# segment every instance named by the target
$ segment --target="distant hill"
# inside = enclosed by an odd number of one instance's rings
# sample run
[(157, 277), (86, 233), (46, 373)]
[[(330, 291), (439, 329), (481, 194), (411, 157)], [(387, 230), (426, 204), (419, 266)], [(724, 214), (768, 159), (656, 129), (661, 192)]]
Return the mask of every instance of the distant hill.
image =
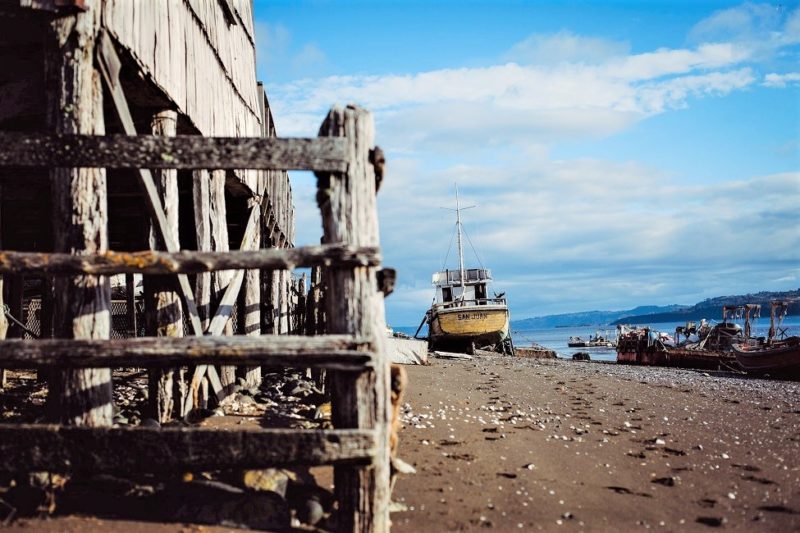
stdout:
[(721, 320), (723, 305), (761, 304), (762, 308), (762, 316), (769, 316), (769, 306), (771, 300), (789, 300), (793, 302), (789, 304), (788, 314), (794, 316), (800, 314), (800, 289), (792, 291), (778, 292), (764, 291), (752, 294), (716, 297), (704, 300), (692, 306), (674, 310), (643, 313), (635, 313), (613, 320), (612, 325), (625, 323), (630, 324), (639, 324), (665, 322), (679, 322), (691, 320), (710, 319)]
[(643, 324), (663, 322), (679, 322), (691, 320), (710, 319), (721, 320), (722, 305), (739, 305), (747, 303), (762, 304), (762, 316), (769, 316), (769, 301), (780, 299), (793, 301), (789, 307), (789, 315), (800, 315), (800, 289), (792, 291), (778, 292), (765, 291), (753, 294), (726, 296), (710, 298), (693, 305), (641, 306), (632, 309), (616, 311), (589, 311), (536, 317), (511, 321), (511, 329), (532, 329), (577, 326), (598, 326), (624, 324)]
[(633, 309), (614, 311), (589, 311), (536, 317), (511, 321), (511, 329), (532, 329), (589, 325), (593, 326), (610, 324), (619, 319), (628, 316), (670, 312), (685, 308), (685, 305), (670, 305), (666, 306), (640, 306)]

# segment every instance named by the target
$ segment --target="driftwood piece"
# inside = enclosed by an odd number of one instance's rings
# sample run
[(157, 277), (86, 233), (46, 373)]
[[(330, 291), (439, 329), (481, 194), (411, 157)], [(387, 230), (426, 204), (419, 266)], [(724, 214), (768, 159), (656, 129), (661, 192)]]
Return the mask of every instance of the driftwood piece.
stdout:
[(132, 473), (222, 469), (227, 468), (257, 468), (289, 464), (321, 465), (341, 461), (366, 464), (377, 451), (373, 431), (359, 430), (238, 429), (186, 428), (78, 428), (47, 425), (0, 425), (0, 471), (11, 472), (36, 470), (65, 473), (127, 472)]
[[(87, 0), (88, 11), (71, 17), (54, 19), (47, 26), (45, 61), (45, 76), (47, 104), (47, 120), (50, 130), (59, 134), (103, 134), (105, 127), (103, 113), (103, 94), (100, 77), (94, 67), (95, 42), (100, 28), (100, 1)], [(106, 186), (105, 169), (63, 168), (50, 169), (50, 179), (53, 208), (54, 248), (58, 252), (80, 255), (104, 252), (108, 249)], [(55, 371), (51, 373), (48, 390), (48, 414), (51, 419), (65, 424), (93, 426), (111, 425), (113, 416), (111, 372), (108, 368)], [(54, 336), (69, 339), (108, 339), (110, 332), (110, 286), (107, 278), (100, 276), (77, 276), (56, 280), (53, 316)]]
[(307, 170), (333, 172), (342, 172), (348, 168), (344, 143), (340, 139), (302, 138), (222, 137), (206, 137), (194, 135), (184, 135), (167, 138), (151, 135), (123, 135), (117, 134), (102, 136), (80, 135), (51, 135), (4, 132), (0, 134), (0, 143), (5, 148), (0, 154), (0, 166), (35, 167), (69, 166), (97, 168), (202, 169), (252, 169)]
[[(336, 264), (325, 269), (327, 325), (329, 333), (345, 333), (371, 338), (370, 348), (376, 355), (375, 371), (360, 373), (335, 373), (331, 376), (332, 420), (336, 428), (375, 428), (379, 450), (370, 469), (334, 467), (334, 482), (339, 508), (339, 530), (388, 531), (390, 523), (388, 509), (390, 499), (388, 430), (390, 418), (390, 397), (389, 366), (383, 343), (385, 327), (383, 295), (377, 291), (376, 267), (341, 268)], [(373, 147), (374, 131), (372, 116), (366, 110), (349, 106), (331, 110), (320, 129), (320, 136), (343, 136), (347, 140), (351, 164), (346, 174), (317, 174), (318, 184), (317, 200), (322, 213), (325, 243), (344, 243), (359, 246), (377, 246), (379, 242), (375, 172), (368, 160), (370, 151)]]
[[(380, 248), (374, 247), (358, 247), (339, 244), (255, 250), (237, 250), (224, 253), (205, 251), (158, 252), (154, 251), (132, 252), (116, 252), (110, 251), (92, 255), (52, 254), (47, 253), (0, 251), (0, 274), (45, 273), (56, 275), (74, 275), (85, 274), (100, 275), (140, 273), (153, 275), (182, 273), (186, 274), (203, 273), (218, 270), (254, 269), (291, 270), (300, 267), (326, 266), (334, 263), (341, 266), (377, 266), (381, 260)], [(207, 300), (198, 295), (196, 299), (199, 307), (208, 306)]]
[(209, 364), (214, 363), (298, 367), (340, 368), (347, 370), (357, 370), (360, 365), (371, 366), (372, 357), (368, 351), (370, 345), (366, 340), (344, 335), (312, 337), (286, 335), (277, 337), (220, 336), (192, 337), (142, 337), (134, 339), (96, 340), (77, 340), (55, 339), (34, 341), (17, 339), (0, 341), (0, 366), (17, 369), (51, 366), (61, 366), (75, 368), (120, 367), (136, 367), (149, 366), (161, 368), (183, 364)]

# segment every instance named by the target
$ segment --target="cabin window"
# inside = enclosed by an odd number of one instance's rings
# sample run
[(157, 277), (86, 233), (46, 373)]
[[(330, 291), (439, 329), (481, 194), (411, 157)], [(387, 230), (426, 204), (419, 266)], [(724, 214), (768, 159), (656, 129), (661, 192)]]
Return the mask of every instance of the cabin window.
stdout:
[(449, 287), (444, 287), (443, 289), (442, 287), (442, 292), (443, 302), (451, 302), (452, 300), (452, 289)]
[[(486, 298), (486, 285), (482, 284), (477, 284), (475, 287), (475, 298), (478, 300), (485, 300)], [(486, 302), (482, 302), (480, 303), (484, 303)]]

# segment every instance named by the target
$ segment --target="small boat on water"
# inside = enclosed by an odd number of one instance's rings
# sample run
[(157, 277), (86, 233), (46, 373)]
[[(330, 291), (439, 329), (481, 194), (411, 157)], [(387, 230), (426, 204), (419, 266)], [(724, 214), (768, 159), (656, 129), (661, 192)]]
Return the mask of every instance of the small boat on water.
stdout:
[(570, 336), (570, 337), (566, 345), (571, 348), (610, 348), (615, 346), (615, 343), (607, 338), (607, 336), (600, 335), (599, 331), (595, 336), (590, 335), (588, 341), (579, 336)]
[(512, 355), (514, 351), (513, 343), (510, 335), (509, 320), (510, 315), (504, 293), (489, 296), (489, 290), (492, 279), (491, 270), (484, 268), (465, 268), (463, 257), (461, 211), (470, 207), (460, 208), (456, 187), (456, 224), (459, 259), (459, 270), (444, 269), (433, 274), (432, 281), (435, 288), (434, 300), (420, 327), (427, 321), (429, 328), (428, 342), (431, 350), (464, 350), (472, 354), (477, 349), (491, 350)]
[(771, 301), (770, 326), (767, 338), (747, 339), (743, 342), (733, 343), (732, 348), (736, 358), (743, 369), (749, 373), (758, 374), (766, 374), (791, 377), (800, 377), (800, 337), (796, 336), (785, 337), (785, 330), (781, 326), (787, 313), (789, 302), (785, 301)]

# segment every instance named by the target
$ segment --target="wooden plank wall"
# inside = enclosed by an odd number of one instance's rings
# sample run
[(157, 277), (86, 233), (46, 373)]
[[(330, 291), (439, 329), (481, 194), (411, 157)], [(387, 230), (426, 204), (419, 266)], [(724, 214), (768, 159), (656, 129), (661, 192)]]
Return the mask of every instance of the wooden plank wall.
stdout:
[[(257, 136), (260, 131), (259, 107), (255, 68), (255, 46), (246, 24), (228, 25), (218, 0), (162, 0), (144, 3), (127, 0), (106, 0), (103, 7), (103, 24), (116, 40), (134, 56), (140, 67), (175, 103), (181, 112), (189, 118), (201, 134), (217, 136)], [(234, 4), (253, 23), (247, 0), (238, 0)]]
[[(186, 116), (200, 134), (212, 136), (260, 136), (262, 119), (255, 68), (255, 44), (253, 30), (253, 18), (250, 0), (236, 0), (232, 2), (236, 16), (236, 24), (229, 24), (219, 0), (162, 0), (144, 3), (127, 0), (106, 0), (103, 7), (103, 25), (121, 46), (129, 52), (145, 75), (174, 102), (179, 112)], [(258, 173), (251, 171), (236, 171), (235, 175), (257, 194), (261, 192), (258, 188)]]
[[(228, 22), (219, 0), (161, 0), (144, 4), (127, 0), (106, 0), (103, 7), (103, 25), (121, 46), (129, 52), (145, 75), (174, 102), (179, 112), (187, 117), (200, 134), (218, 136), (278, 136), (266, 94), (256, 80), (254, 25), (251, 0), (231, 0), (237, 18), (233, 24)], [(275, 222), (272, 246), (292, 246), (294, 242), (292, 191), (287, 171), (236, 171), (236, 175), (249, 187), (253, 194), (269, 199)]]

